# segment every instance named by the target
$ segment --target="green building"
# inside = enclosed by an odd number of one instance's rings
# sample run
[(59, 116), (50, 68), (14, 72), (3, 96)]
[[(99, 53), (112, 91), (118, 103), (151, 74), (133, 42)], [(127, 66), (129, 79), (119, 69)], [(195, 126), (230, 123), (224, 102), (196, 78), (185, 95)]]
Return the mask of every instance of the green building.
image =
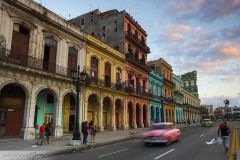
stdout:
[(183, 98), (184, 97), (182, 93), (181, 94), (182, 86), (182, 81), (180, 76), (176, 76), (174, 73), (173, 78), (173, 82), (175, 86), (174, 94), (175, 108), (175, 115), (176, 123), (180, 123), (184, 122), (183, 108), (182, 104)]
[(165, 117), (164, 113), (163, 104), (162, 102), (164, 97), (164, 92), (163, 77), (161, 73), (156, 70), (154, 66), (151, 67), (151, 71), (149, 74), (149, 89), (150, 89), (152, 93), (152, 97), (150, 102), (151, 112), (151, 121), (154, 122), (164, 122)]

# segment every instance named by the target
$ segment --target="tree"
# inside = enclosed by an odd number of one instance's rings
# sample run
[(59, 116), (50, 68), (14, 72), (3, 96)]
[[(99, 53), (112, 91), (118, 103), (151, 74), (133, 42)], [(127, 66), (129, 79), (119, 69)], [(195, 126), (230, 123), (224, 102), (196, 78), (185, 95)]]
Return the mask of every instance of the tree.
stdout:
[(2, 35), (0, 35), (0, 48), (6, 48), (6, 40), (4, 36)]
[(225, 107), (228, 107), (230, 103), (228, 99), (224, 100)]

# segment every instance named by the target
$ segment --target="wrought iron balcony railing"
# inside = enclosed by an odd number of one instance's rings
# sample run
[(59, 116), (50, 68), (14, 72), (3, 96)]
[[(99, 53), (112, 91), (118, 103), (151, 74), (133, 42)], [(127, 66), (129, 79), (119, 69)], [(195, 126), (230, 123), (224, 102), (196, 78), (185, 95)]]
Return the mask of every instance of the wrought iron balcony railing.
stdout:
[(19, 65), (32, 68), (38, 70), (46, 72), (60, 75), (68, 77), (72, 78), (71, 77), (71, 72), (72, 68), (67, 68), (56, 64), (50, 63), (41, 59), (36, 58), (31, 56), (18, 53), (15, 53), (10, 50), (4, 48), (0, 48), (0, 60), (3, 61), (18, 65)]
[(145, 89), (141, 86), (134, 87), (134, 85), (130, 83), (127, 83), (125, 89), (125, 90), (128, 94), (133, 95), (148, 97), (150, 98), (152, 95), (153, 94), (149, 91), (145, 91), (147, 90)]
[(143, 40), (138, 39), (138, 37), (130, 32), (128, 30), (127, 32), (126, 30), (125, 35), (129, 38), (134, 42), (136, 43), (134, 44), (136, 44), (145, 51), (145, 52), (150, 53), (150, 49)]

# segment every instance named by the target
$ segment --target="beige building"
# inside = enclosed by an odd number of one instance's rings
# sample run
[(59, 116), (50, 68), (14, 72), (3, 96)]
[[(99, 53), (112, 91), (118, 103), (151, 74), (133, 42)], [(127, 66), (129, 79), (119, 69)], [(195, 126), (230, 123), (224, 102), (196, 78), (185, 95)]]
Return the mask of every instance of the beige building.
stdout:
[[(70, 70), (74, 69), (79, 65), (83, 69), (85, 61), (86, 48), (85, 44), (86, 40), (80, 30), (80, 29), (69, 23), (65, 20), (32, 0), (18, 0), (14, 1), (0, 0), (0, 4), (1, 8), (0, 13), (0, 33), (1, 37), (0, 64), (0, 136), (15, 137), (22, 137), (25, 139), (34, 139), (40, 125), (45, 122), (46, 123), (52, 122), (54, 129), (54, 135), (59, 136), (63, 135), (63, 130), (67, 131), (71, 130), (74, 122), (74, 116), (70, 110), (74, 110), (75, 87), (72, 82)], [(82, 119), (82, 111), (80, 108), (80, 123)], [(81, 108), (82, 100), (79, 107)]]
[(187, 91), (183, 89), (182, 89), (181, 93), (182, 93), (184, 97), (183, 98), (183, 103), (182, 101), (183, 107), (183, 112), (185, 121), (187, 122), (189, 121), (190, 123), (195, 122), (199, 122), (201, 118), (200, 109), (200, 102), (201, 102), (199, 98), (193, 95)]

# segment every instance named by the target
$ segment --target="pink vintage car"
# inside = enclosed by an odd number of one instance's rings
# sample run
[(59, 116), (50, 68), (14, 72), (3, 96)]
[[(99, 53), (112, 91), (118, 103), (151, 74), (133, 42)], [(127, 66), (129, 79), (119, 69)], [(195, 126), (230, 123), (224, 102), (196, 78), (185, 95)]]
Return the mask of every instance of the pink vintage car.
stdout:
[(160, 143), (166, 143), (167, 145), (174, 141), (178, 140), (181, 134), (181, 133), (180, 129), (175, 128), (173, 124), (174, 123), (167, 122), (165, 123), (156, 123), (152, 125), (151, 130), (144, 133), (144, 142), (145, 144)]

